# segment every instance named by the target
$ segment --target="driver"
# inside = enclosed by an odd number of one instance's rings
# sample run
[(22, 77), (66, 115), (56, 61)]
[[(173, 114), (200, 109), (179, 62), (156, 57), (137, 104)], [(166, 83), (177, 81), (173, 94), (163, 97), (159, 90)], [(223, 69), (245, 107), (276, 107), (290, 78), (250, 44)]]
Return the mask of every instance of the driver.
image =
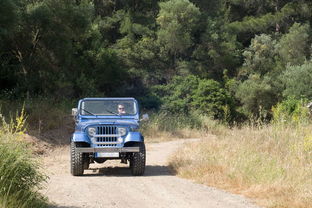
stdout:
[(126, 114), (125, 108), (123, 104), (118, 104), (118, 114), (122, 115), (125, 114)]

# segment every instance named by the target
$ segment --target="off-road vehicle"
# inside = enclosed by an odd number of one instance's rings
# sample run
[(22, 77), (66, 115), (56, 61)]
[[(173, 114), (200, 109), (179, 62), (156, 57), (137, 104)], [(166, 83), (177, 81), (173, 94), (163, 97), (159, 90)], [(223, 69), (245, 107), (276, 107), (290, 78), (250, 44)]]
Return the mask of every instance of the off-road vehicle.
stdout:
[[(75, 121), (75, 131), (71, 138), (71, 147), (70, 151), (71, 159), (71, 174), (75, 176), (83, 175), (85, 169), (88, 169), (90, 164), (95, 162), (100, 163), (113, 159), (119, 159), (123, 163), (130, 163), (130, 167), (132, 175), (143, 175), (145, 170), (146, 156), (144, 138), (138, 130), (140, 121), (139, 116), (139, 109), (137, 101), (133, 98), (83, 98), (78, 103), (78, 108), (73, 108), (72, 111)], [(148, 120), (148, 115), (143, 115), (142, 120)]]

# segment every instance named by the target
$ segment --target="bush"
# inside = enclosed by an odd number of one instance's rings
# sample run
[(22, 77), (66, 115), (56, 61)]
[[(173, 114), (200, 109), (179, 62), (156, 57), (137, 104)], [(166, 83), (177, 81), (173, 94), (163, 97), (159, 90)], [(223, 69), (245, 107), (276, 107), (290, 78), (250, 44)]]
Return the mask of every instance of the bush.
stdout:
[(149, 110), (154, 109), (158, 110), (161, 104), (160, 98), (156, 95), (153, 93), (149, 93), (148, 91), (148, 93), (141, 97), (139, 97), (137, 98), (140, 104), (141, 108)]
[(217, 81), (211, 80), (200, 80), (200, 81), (196, 90), (195, 88), (193, 96), (192, 95), (193, 100), (191, 104), (193, 110), (198, 110), (198, 111), (207, 115), (211, 115), (213, 117), (217, 119), (226, 120), (228, 120), (232, 113), (231, 105), (233, 101), (232, 100), (232, 99), (226, 91)]
[(179, 114), (189, 115), (193, 112), (197, 112), (214, 118), (228, 121), (233, 115), (232, 99), (226, 89), (222, 88), (221, 84), (216, 81), (207, 79), (201, 79), (193, 75), (186, 76), (188, 77), (176, 76), (169, 84), (162, 86), (157, 86), (156, 89), (158, 96), (161, 97), (162, 104), (162, 110), (175, 114)]
[(239, 85), (235, 96), (239, 99), (242, 104), (242, 112), (249, 117), (257, 117), (257, 118), (261, 117), (265, 118), (269, 117), (270, 111), (273, 105), (277, 102), (278, 96), (278, 89), (274, 88), (269, 80), (260, 78), (258, 75), (254, 75), (247, 80), (243, 82)]
[(29, 149), (22, 139), (23, 135), (23, 126), (25, 122), (25, 114), (22, 112), (21, 116), (17, 116), (15, 120), (8, 123), (4, 119), (4, 118), (0, 113), (0, 207), (14, 208), (19, 207), (46, 207), (46, 199), (37, 191), (41, 188), (41, 184), (47, 179), (45, 175), (38, 171), (39, 165), (33, 158)]
[(200, 80), (199, 78), (193, 75), (190, 75), (186, 77), (178, 76), (174, 77), (172, 81), (168, 84), (166, 85), (156, 86), (156, 91), (157, 95), (161, 98), (162, 104), (162, 110), (167, 111), (171, 113), (182, 113), (187, 114), (191, 108), (191, 104), (193, 100), (193, 96), (194, 92), (198, 87)]
[(304, 105), (306, 104), (303, 99), (299, 100), (292, 97), (291, 97), (286, 100), (285, 100), (273, 107), (272, 106), (273, 118), (273, 122), (276, 123), (292, 123), (294, 124), (307, 123), (309, 118), (309, 109)]

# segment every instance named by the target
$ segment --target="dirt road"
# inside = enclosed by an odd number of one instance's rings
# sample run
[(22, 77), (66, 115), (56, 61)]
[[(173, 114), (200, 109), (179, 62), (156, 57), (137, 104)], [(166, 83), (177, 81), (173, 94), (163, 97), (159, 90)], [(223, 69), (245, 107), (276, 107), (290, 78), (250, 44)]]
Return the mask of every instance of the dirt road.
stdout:
[(84, 176), (78, 177), (71, 176), (69, 172), (69, 147), (56, 149), (49, 156), (44, 158), (45, 168), (50, 178), (47, 186), (43, 193), (54, 203), (56, 208), (103, 208), (112, 207), (117, 208), (140, 207), (144, 208), (155, 207), (161, 207), (168, 208), (172, 207), (191, 208), (199, 207), (224, 208), (253, 208), (257, 207), (241, 196), (230, 194), (217, 189), (194, 183), (188, 180), (182, 179), (170, 174), (167, 168), (167, 157), (174, 152), (178, 146), (188, 142), (197, 142), (194, 140), (180, 140), (175, 141), (151, 144), (147, 144), (147, 163), (145, 175), (140, 177), (132, 177), (127, 165), (121, 164), (117, 161), (109, 161), (102, 164), (91, 164), (91, 170), (86, 170)]

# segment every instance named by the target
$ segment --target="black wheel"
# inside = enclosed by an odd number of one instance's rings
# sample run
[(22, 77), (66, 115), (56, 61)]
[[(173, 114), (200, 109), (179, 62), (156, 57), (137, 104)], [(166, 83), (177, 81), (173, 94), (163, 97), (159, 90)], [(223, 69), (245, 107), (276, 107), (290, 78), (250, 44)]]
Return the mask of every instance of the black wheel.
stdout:
[(79, 176), (83, 175), (84, 169), (84, 162), (83, 153), (80, 153), (76, 151), (76, 147), (78, 147), (82, 146), (81, 144), (73, 142), (71, 142), (71, 174), (74, 176)]
[(133, 154), (130, 159), (130, 167), (132, 175), (136, 176), (140, 176), (144, 174), (146, 161), (146, 154), (145, 145), (142, 141), (142, 143), (139, 143), (139, 145), (140, 151), (138, 152), (133, 153)]

